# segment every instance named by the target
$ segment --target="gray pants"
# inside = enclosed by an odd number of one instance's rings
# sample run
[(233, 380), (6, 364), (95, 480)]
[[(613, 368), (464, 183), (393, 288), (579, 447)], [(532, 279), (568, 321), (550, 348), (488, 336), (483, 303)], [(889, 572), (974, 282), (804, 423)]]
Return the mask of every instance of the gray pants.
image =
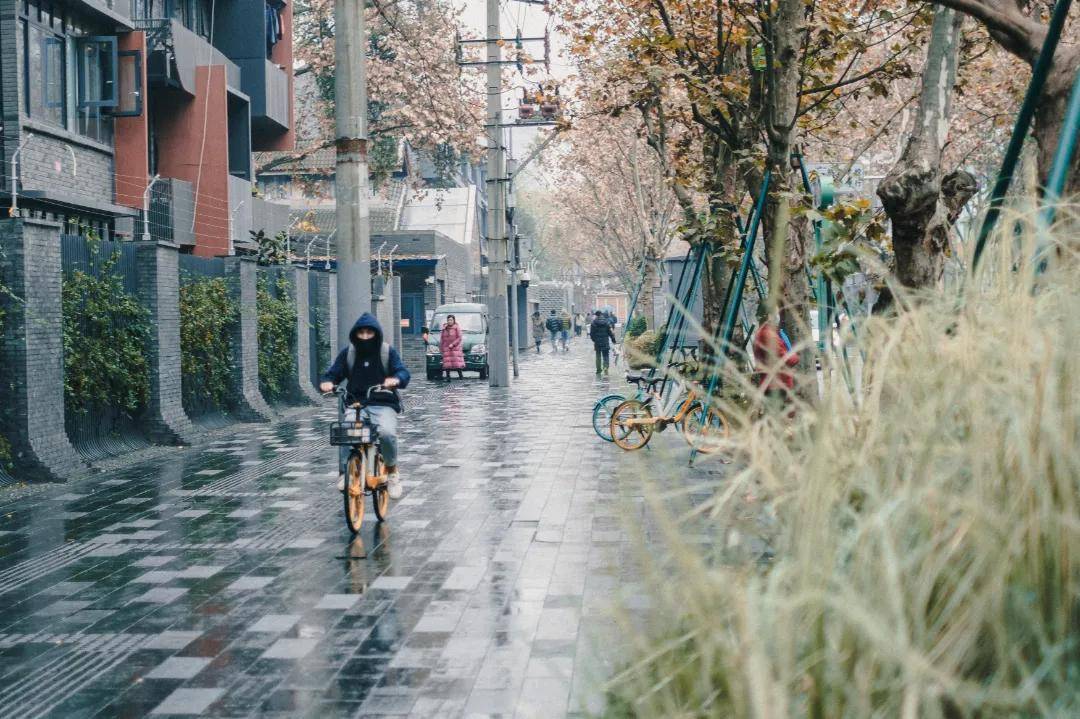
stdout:
[[(397, 464), (397, 436), (398, 416), (394, 408), (385, 406), (372, 406), (359, 410), (362, 414), (370, 417), (372, 424), (376, 427), (380, 443), (380, 451), (385, 465), (394, 468)], [(349, 454), (352, 448), (348, 446), (339, 446), (339, 473), (344, 473)]]

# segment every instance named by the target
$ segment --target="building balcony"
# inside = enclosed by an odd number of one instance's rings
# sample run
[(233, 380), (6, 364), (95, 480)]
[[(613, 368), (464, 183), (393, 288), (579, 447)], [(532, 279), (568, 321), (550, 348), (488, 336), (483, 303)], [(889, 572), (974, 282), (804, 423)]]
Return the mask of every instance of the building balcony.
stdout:
[(136, 28), (146, 32), (148, 53), (147, 66), (147, 77), (151, 85), (178, 88), (194, 98), (196, 94), (196, 68), (206, 66), (225, 66), (227, 88), (240, 92), (241, 84), (241, 72), (239, 67), (202, 37), (174, 19), (141, 19), (134, 21)]
[[(152, 239), (159, 241), (171, 242), (181, 246), (192, 246), (196, 243), (193, 222), (195, 208), (193, 184), (189, 182), (173, 178), (159, 178), (151, 188), (149, 207), (149, 232)], [(139, 227), (136, 234), (141, 235), (145, 228)]]
[(241, 91), (250, 98), (252, 137), (254, 146), (260, 146), (263, 140), (269, 140), (289, 130), (290, 125), (289, 108), (290, 98), (288, 73), (270, 61), (262, 58), (236, 60), (241, 69)]

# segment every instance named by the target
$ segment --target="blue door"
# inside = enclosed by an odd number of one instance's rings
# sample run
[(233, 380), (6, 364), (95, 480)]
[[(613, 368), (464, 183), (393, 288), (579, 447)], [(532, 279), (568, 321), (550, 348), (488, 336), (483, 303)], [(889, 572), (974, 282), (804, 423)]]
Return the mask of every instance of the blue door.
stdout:
[(402, 293), (402, 334), (419, 334), (424, 321), (424, 302), (422, 293)]

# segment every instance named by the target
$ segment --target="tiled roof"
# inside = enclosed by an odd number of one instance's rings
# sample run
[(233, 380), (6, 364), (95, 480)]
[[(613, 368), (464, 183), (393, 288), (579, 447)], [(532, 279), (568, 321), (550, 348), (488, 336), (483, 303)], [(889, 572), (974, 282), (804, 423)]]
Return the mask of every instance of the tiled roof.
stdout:
[[(299, 171), (313, 171), (324, 170), (332, 173), (336, 167), (336, 151), (332, 148), (323, 148), (293, 160), (278, 165), (267, 171), (271, 173), (283, 173)], [(269, 162), (282, 157), (295, 156), (305, 151), (301, 149), (294, 151), (281, 151), (259, 152), (253, 153), (255, 166), (260, 167)]]

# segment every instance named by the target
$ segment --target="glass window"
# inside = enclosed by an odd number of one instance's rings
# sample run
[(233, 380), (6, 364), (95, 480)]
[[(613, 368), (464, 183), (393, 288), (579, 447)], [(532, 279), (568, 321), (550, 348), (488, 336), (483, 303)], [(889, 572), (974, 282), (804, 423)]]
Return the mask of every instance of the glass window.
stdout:
[[(483, 333), (485, 330), (485, 325), (482, 314), (477, 313), (463, 313), (454, 315), (457, 323), (464, 333)], [(455, 313), (440, 313), (434, 315), (431, 328), (433, 332), (440, 332), (446, 320), (449, 315)]]
[(116, 56), (117, 58), (116, 37), (99, 36), (99, 37), (80, 38), (77, 42), (78, 59), (79, 107), (114, 107), (117, 103), (116, 93), (117, 79)]
[(42, 120), (61, 126), (66, 126), (64, 75), (65, 60), (63, 39), (34, 24), (21, 21), (26, 35), (24, 41), (24, 101), (27, 114), (37, 120)]

